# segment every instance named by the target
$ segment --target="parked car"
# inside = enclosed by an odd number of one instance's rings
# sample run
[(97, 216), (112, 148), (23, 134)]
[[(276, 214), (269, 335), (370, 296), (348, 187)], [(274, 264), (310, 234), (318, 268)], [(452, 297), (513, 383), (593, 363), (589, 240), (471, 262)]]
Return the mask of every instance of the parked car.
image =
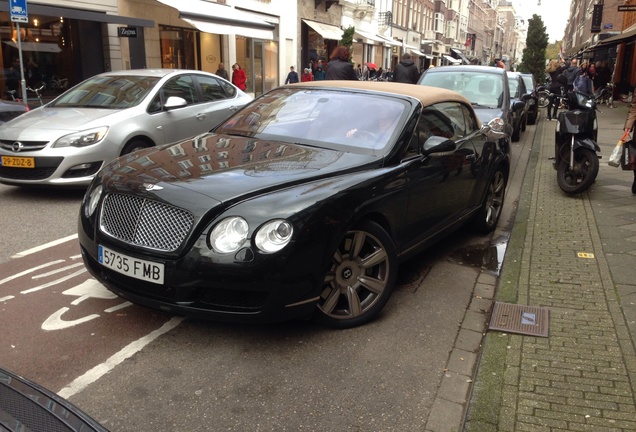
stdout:
[(108, 432), (108, 430), (67, 400), (35, 383), (10, 371), (0, 368), (0, 431), (48, 431), (71, 432)]
[(28, 111), (28, 107), (24, 103), (13, 101), (0, 100), (0, 124), (4, 123), (11, 120)]
[(532, 125), (536, 124), (538, 116), (539, 106), (539, 98), (537, 94), (537, 87), (535, 79), (533, 74), (529, 73), (521, 73), (521, 76), (524, 82), (526, 89), (527, 96), (525, 100), (528, 109), (527, 116), (527, 123)]
[(387, 82), (343, 81), (315, 81), (278, 87), (257, 99), (206, 134), (173, 144), (144, 150), (116, 159), (97, 174), (82, 203), (78, 228), (83, 259), (90, 272), (111, 291), (133, 302), (173, 313), (231, 321), (259, 322), (314, 317), (321, 323), (338, 328), (357, 326), (374, 318), (388, 301), (396, 283), (398, 262), (413, 255), (468, 222), (480, 233), (494, 230), (502, 208), (509, 169), (509, 155), (495, 144), (502, 134), (493, 130), (493, 123), (482, 126), (467, 99), (457, 93), (437, 88)]
[(77, 85), (43, 106), (28, 112), (0, 126), (0, 183), (17, 185), (87, 186), (98, 171), (111, 160), (139, 149), (177, 141), (208, 131), (252, 99), (232, 84), (213, 74), (193, 70), (144, 69), (109, 72), (97, 75)]
[(423, 85), (444, 88), (458, 92), (469, 100), (481, 122), (486, 124), (494, 120), (505, 134), (500, 140), (499, 144), (504, 148), (508, 149), (513, 130), (513, 122), (510, 101), (508, 79), (504, 69), (496, 67), (473, 65), (458, 65), (429, 68), (421, 76), (418, 84)]
[(513, 120), (513, 128), (512, 141), (519, 141), (521, 133), (526, 130), (527, 120), (528, 104), (525, 102), (528, 98), (525, 84), (520, 73), (507, 71), (510, 94), (511, 111)]

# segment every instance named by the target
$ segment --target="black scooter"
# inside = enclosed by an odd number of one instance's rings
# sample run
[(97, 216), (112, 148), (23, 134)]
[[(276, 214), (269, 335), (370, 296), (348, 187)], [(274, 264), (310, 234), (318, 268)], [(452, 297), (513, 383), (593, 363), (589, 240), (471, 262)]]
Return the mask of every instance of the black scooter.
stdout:
[(563, 100), (568, 109), (559, 112), (555, 132), (555, 154), (553, 165), (557, 172), (557, 184), (565, 193), (572, 194), (582, 193), (592, 185), (596, 178), (599, 170), (600, 148), (597, 143), (598, 125), (596, 113), (596, 105), (594, 97), (583, 93), (571, 91), (565, 95), (556, 97)]

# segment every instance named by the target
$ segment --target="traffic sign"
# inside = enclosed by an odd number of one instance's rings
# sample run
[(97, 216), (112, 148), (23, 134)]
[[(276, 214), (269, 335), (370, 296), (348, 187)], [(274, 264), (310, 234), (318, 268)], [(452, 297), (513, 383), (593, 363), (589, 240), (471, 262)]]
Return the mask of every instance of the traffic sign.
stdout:
[(10, 5), (10, 17), (12, 22), (25, 23), (29, 22), (28, 18), (27, 7), (27, 0), (11, 0)]

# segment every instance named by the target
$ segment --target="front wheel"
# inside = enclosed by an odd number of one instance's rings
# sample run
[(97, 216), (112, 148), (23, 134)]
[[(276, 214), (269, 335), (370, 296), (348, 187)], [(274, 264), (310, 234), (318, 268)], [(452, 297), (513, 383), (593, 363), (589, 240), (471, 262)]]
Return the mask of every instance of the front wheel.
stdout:
[(333, 254), (331, 265), (325, 276), (315, 319), (322, 324), (335, 328), (350, 328), (367, 323), (375, 317), (389, 300), (397, 280), (397, 257), (392, 240), (385, 230), (376, 223), (368, 221), (348, 231), (343, 237)]
[(549, 93), (547, 92), (540, 92), (537, 94), (538, 98), (538, 105), (543, 108), (548, 106), (549, 102)]
[(580, 148), (574, 151), (574, 163), (572, 169), (570, 169), (569, 162), (569, 153), (566, 157), (562, 157), (557, 168), (557, 181), (558, 185), (565, 193), (572, 194), (576, 194), (581, 193), (588, 189), (594, 182), (598, 173), (599, 167), (599, 159), (594, 151), (584, 148)]

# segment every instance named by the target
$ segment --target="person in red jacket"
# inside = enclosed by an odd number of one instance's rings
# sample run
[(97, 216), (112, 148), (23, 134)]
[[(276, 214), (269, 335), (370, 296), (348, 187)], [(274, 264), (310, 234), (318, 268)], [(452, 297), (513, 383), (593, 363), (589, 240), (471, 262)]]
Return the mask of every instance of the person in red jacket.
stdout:
[(246, 87), (246, 75), (244, 71), (243, 71), (238, 63), (237, 63), (232, 66), (233, 71), (232, 76), (232, 83), (242, 90), (245, 91)]
[(301, 76), (301, 82), (314, 81), (313, 76), (310, 69), (309, 68), (305, 68), (303, 73)]

